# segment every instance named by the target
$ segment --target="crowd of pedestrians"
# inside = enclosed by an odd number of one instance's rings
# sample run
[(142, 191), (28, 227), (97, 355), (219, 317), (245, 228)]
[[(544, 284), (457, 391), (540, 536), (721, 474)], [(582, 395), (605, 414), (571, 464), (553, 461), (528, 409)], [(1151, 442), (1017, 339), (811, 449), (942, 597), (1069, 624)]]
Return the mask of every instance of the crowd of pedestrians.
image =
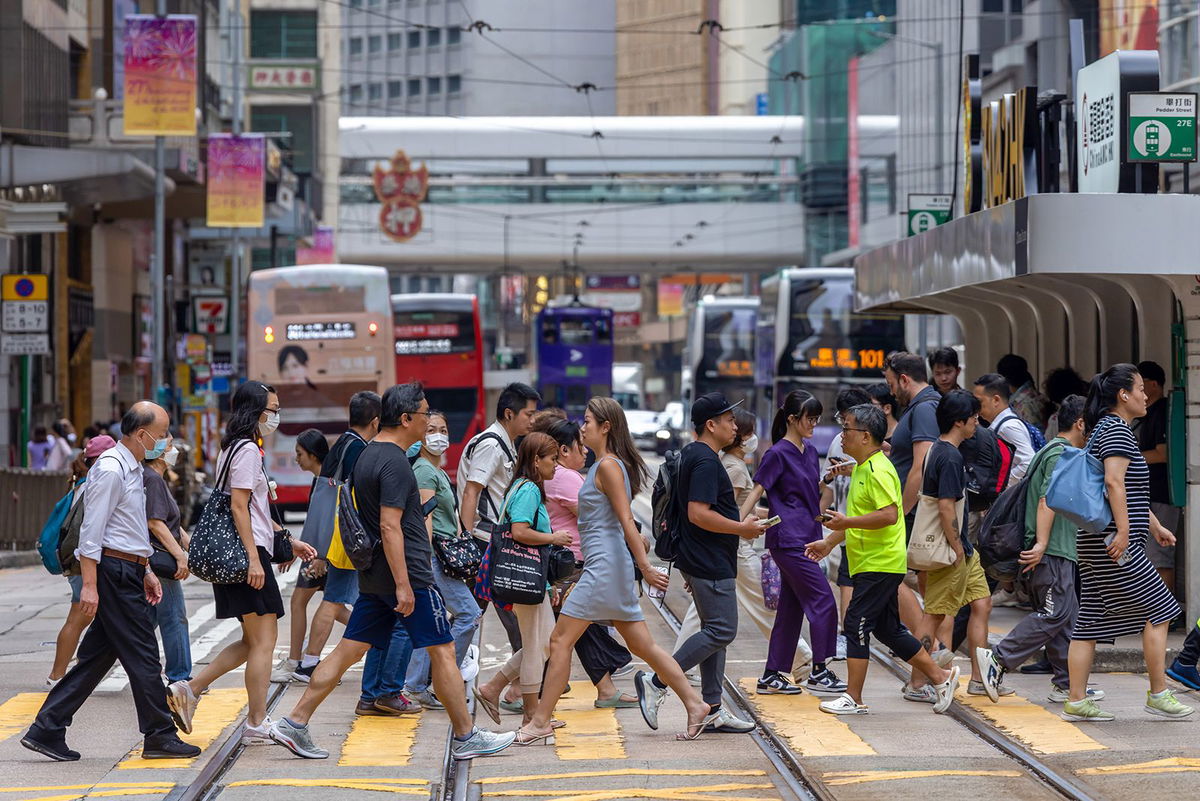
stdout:
[[(327, 758), (309, 730), (319, 708), (354, 663), (366, 659), (356, 715), (392, 716), (443, 709), (453, 730), (450, 754), (460, 760), (553, 741), (574, 655), (595, 688), (596, 708), (638, 708), (652, 730), (671, 690), (688, 714), (680, 739), (754, 729), (722, 703), (727, 652), (745, 614), (768, 641), (757, 693), (822, 696), (821, 710), (838, 716), (867, 714), (863, 693), (872, 636), (912, 667), (902, 698), (946, 711), (959, 687), (958, 648), (971, 660), (966, 693), (996, 700), (1013, 692), (1003, 678), (1044, 653), (1052, 700), (1070, 721), (1108, 721), (1103, 689), (1088, 684), (1097, 642), (1140, 633), (1149, 681), (1144, 710), (1171, 719), (1192, 714), (1166, 684), (1167, 676), (1199, 690), (1200, 622), (1168, 668), (1166, 631), (1182, 612), (1174, 594), (1174, 550), (1182, 516), (1168, 493), (1165, 373), (1153, 362), (1115, 365), (1086, 384), (1067, 367), (1052, 373), (1043, 397), (1021, 357), (1010, 354), (964, 389), (958, 352), (943, 347), (928, 356), (891, 353), (879, 384), (844, 388), (835, 398), (836, 436), (822, 459), (814, 437), (827, 412), (818, 396), (796, 389), (781, 399), (766, 448), (759, 445), (754, 414), (716, 392), (691, 403), (692, 441), (664, 463), (655, 491), (654, 542), (642, 533), (631, 506), (652, 480), (616, 400), (594, 397), (580, 422), (550, 408), (530, 386), (513, 383), (498, 396), (495, 422), (465, 445), (456, 490), (442, 464), (450, 443), (449, 420), (430, 406), (418, 382), (352, 396), (347, 429), (332, 445), (317, 428), (296, 437), (295, 462), (314, 477), (304, 533), (294, 538), (274, 511), (262, 443), (279, 426), (282, 410), (274, 388), (256, 381), (243, 382), (233, 397), (216, 467), (214, 495), (190, 533), (169, 485), (178, 457), (166, 411), (149, 401), (136, 404), (122, 416), (117, 439), (89, 428), (75, 451), (74, 430), (64, 420), (34, 438), (30, 452), (42, 466), (56, 459), (73, 468), (71, 490), (54, 510), (66, 538), (74, 519), (79, 543), (63, 555), (73, 599), (46, 682), (51, 692), (21, 743), (55, 760), (79, 759), (65, 739), (72, 718), (118, 659), (129, 676), (146, 758), (194, 757), (199, 750), (178, 737), (191, 733), (202, 695), (217, 679), (243, 666), (248, 708), (242, 742), (274, 742), (305, 758)], [(200, 571), (211, 582), (216, 618), (239, 620), (242, 635), (193, 675), (182, 582)], [(1055, 494), (1055, 483), (1081, 451), (1101, 465), (1109, 523), (1092, 531)], [(651, 548), (677, 571), (692, 602), (670, 652), (653, 639), (642, 615), (642, 587), (661, 598), (671, 575), (650, 562)], [(508, 660), (469, 689), (480, 669), (474, 634), (490, 606), (512, 647)], [(1027, 603), (1031, 612), (993, 647), (987, 638), (993, 603)], [(271, 681), (306, 683), (302, 697), (277, 721), (266, 716)], [(992, 532), (1017, 510), (1023, 527), (1010, 565), (996, 555)], [(467, 693), (498, 726), (505, 711), (522, 716), (517, 730), (499, 734), (473, 725)], [(542, 581), (514, 590), (513, 559), (542, 565)], [(271, 669), (280, 620), (291, 612), (289, 653)], [(276, 575), (299, 561), (299, 578), (286, 605)], [(613, 680), (632, 672), (635, 657), (646, 664), (625, 694)], [(345, 627), (332, 652), (322, 658), (336, 621)], [(845, 659), (845, 681), (832, 667)]]

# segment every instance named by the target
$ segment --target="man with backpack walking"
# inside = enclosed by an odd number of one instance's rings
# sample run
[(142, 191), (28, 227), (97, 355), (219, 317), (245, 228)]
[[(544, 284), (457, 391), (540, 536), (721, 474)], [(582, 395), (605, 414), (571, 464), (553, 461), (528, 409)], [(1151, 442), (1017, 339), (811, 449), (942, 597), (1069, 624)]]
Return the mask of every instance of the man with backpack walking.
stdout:
[(987, 373), (974, 381), (974, 393), (980, 404), (980, 416), (995, 434), (1013, 449), (1010, 485), (1021, 480), (1025, 476), (1034, 455), (1045, 443), (1044, 437), (1038, 429), (1016, 414), (1010, 404), (1011, 391), (1008, 379), (997, 373)]
[[(985, 689), (992, 702), (999, 700), (997, 689), (1006, 671), (1017, 668), (1044, 647), (1053, 670), (1052, 686), (1048, 699), (1059, 704), (1068, 700), (1069, 677), (1067, 659), (1071, 632), (1079, 606), (1075, 585), (1077, 528), (1073, 522), (1057, 514), (1046, 505), (1045, 497), (1055, 466), (1066, 447), (1083, 448), (1086, 443), (1084, 417), (1085, 398), (1072, 394), (1062, 401), (1057, 412), (1059, 434), (1033, 458), (1026, 481), (1008, 490), (1024, 494), (1024, 548), (1018, 558), (1030, 588), (1033, 613), (1022, 619), (994, 649), (978, 648), (976, 653)], [(1087, 697), (1094, 701), (1104, 698), (1104, 691), (1088, 688)], [(989, 519), (989, 525), (999, 525), (1010, 521)]]

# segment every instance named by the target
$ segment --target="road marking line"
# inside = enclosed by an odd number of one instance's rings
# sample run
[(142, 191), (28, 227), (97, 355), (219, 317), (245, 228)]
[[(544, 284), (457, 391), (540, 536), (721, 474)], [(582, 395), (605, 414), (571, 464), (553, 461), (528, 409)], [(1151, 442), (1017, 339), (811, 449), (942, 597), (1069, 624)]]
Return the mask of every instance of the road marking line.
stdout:
[(1147, 762), (1104, 766), (1082, 769), (1075, 771), (1079, 775), (1111, 775), (1153, 773), (1172, 773), (1200, 771), (1200, 758), (1178, 757), (1171, 757)]
[(349, 734), (343, 743), (338, 765), (358, 767), (403, 767), (409, 765), (418, 725), (423, 715), (410, 714), (394, 717), (364, 716), (356, 717)]
[[(185, 741), (198, 747), (203, 751), (207, 750), (230, 725), (236, 723), (247, 702), (245, 688), (214, 689), (201, 698), (194, 721), (193, 732), (189, 735), (182, 735)], [(197, 758), (157, 759), (148, 760), (141, 757), (142, 749), (139, 745), (117, 767), (121, 769), (174, 769), (191, 767)]]
[(568, 725), (556, 731), (555, 753), (560, 760), (626, 759), (627, 755), (615, 709), (594, 707), (594, 701), (578, 697), (563, 697), (555, 709), (556, 715)]
[(762, 715), (770, 721), (772, 729), (786, 740), (791, 748), (800, 756), (876, 755), (876, 751), (855, 733), (840, 717), (821, 712), (819, 708), (820, 699), (810, 694), (794, 695), (757, 695), (756, 690), (757, 678), (743, 678), (740, 683), (748, 697)]
[(365, 778), (361, 779), (285, 779), (265, 779), (236, 781), (226, 785), (226, 789), (241, 787), (260, 786), (270, 786), (308, 788), (322, 788), (385, 792), (393, 794), (428, 797), (430, 781), (414, 779)]
[(47, 693), (41, 692), (28, 692), (17, 694), (0, 705), (0, 742), (16, 734), (24, 732), (32, 723), (45, 700)]
[(714, 770), (692, 769), (648, 769), (630, 768), (603, 771), (592, 771), (516, 776), (502, 776), (482, 778), (473, 780), (477, 784), (484, 785), (581, 778), (628, 776), (766, 776), (765, 770)]
[(988, 776), (1019, 777), (1023, 775), (1019, 770), (963, 770), (949, 769), (940, 770), (890, 771), (886, 770), (870, 771), (835, 771), (822, 774), (822, 780), (825, 784), (834, 786), (883, 781), (914, 779), (947, 776)]
[(979, 712), (1006, 734), (1014, 737), (1039, 753), (1048, 754), (1101, 750), (1109, 748), (1087, 735), (1077, 726), (1064, 720), (1044, 707), (1016, 694), (1001, 698), (995, 705), (985, 696), (971, 696), (966, 694), (968, 678), (964, 677), (956, 700)]
[(665, 787), (660, 788), (634, 787), (611, 790), (568, 792), (564, 794), (562, 790), (544, 791), (516, 790), (483, 792), (482, 797), (536, 797), (550, 799), (554, 801), (615, 801), (619, 799), (662, 799), (670, 801), (762, 801), (762, 796), (732, 796), (711, 794), (733, 791), (778, 789), (771, 783), (754, 784), (738, 783), (725, 784)]
[(139, 795), (152, 795), (161, 796), (170, 792), (171, 787), (157, 787), (159, 788), (106, 790), (96, 791), (88, 791), (81, 794), (77, 792), (68, 794), (44, 796), (22, 799), (22, 801), (77, 801), (83, 798), (106, 797), (123, 797)]
[(0, 792), (49, 792), (71, 790), (113, 789), (127, 788), (132, 789), (156, 789), (167, 791), (173, 788), (176, 783), (167, 781), (159, 781), (157, 782), (132, 782), (128, 783), (112, 782), (92, 784), (58, 785), (22, 787), (0, 787)]

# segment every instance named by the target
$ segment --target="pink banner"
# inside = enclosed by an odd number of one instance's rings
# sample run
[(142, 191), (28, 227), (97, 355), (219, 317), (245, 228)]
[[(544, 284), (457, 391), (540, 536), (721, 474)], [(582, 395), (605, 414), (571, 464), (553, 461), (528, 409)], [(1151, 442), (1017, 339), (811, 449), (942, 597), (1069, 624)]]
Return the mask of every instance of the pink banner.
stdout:
[(211, 134), (208, 143), (207, 226), (212, 227), (262, 227), (264, 218), (265, 164), (265, 138), (260, 134), (235, 135), (229, 134)]
[(296, 252), (296, 259), (298, 265), (315, 264), (330, 264), (335, 263), (334, 244), (334, 228), (329, 226), (317, 226), (313, 234), (313, 248), (298, 248)]
[(193, 136), (196, 132), (197, 79), (196, 67), (197, 47), (197, 18), (193, 15), (172, 15), (161, 18), (149, 15), (132, 15), (125, 18), (124, 39), (124, 134), (129, 135), (174, 135)]

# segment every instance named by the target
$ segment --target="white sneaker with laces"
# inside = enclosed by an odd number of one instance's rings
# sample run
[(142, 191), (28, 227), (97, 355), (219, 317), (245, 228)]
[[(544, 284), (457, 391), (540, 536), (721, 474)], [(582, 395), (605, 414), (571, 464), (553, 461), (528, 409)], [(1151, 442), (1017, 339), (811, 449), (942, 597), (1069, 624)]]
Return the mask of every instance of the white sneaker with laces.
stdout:
[(860, 715), (869, 713), (869, 706), (857, 703), (848, 693), (844, 693), (836, 699), (819, 703), (820, 710), (827, 713), (837, 715)]
[(516, 737), (516, 732), (495, 733), (484, 729), (476, 728), (468, 739), (464, 741), (453, 738), (451, 748), (451, 756), (457, 760), (465, 760), (497, 753), (512, 745)]
[(257, 726), (253, 726), (247, 721), (244, 726), (241, 738), (241, 745), (246, 746), (264, 744), (269, 744), (273, 742), (270, 736), (270, 729), (274, 722), (269, 716), (264, 718), (261, 724)]
[(723, 704), (718, 711), (715, 719), (707, 725), (705, 730), (726, 733), (749, 733), (755, 729), (755, 723), (741, 719), (728, 710)]
[(466, 653), (460, 666), (460, 670), (464, 682), (470, 683), (479, 675), (478, 648), (472, 643), (468, 648)]
[(668, 693), (667, 689), (657, 687), (652, 680), (653, 674), (640, 671), (635, 675), (634, 681), (639, 701), (639, 706), (645, 721), (652, 730), (657, 730), (659, 726), (658, 719), (659, 710), (663, 704)]
[[(1069, 688), (1060, 688), (1052, 685), (1051, 691), (1046, 698), (1053, 703), (1066, 703), (1069, 699)], [(1105, 690), (1096, 688), (1088, 687), (1086, 691), (1086, 698), (1095, 701), (1103, 700), (1106, 696)]]
[(299, 660), (294, 660), (284, 657), (277, 663), (272, 672), (270, 680), (273, 683), (279, 683), (283, 684), (290, 683), (293, 679), (292, 674), (299, 666)]
[(845, 635), (838, 634), (836, 645), (836, 652), (834, 658), (835, 661), (845, 661), (847, 658), (847, 641)]
[(940, 684), (935, 685), (934, 689), (937, 694), (937, 701), (934, 705), (934, 709), (935, 713), (944, 713), (950, 706), (954, 699), (954, 695), (959, 686), (960, 670), (959, 666), (955, 665), (950, 668), (950, 675), (946, 681)]

